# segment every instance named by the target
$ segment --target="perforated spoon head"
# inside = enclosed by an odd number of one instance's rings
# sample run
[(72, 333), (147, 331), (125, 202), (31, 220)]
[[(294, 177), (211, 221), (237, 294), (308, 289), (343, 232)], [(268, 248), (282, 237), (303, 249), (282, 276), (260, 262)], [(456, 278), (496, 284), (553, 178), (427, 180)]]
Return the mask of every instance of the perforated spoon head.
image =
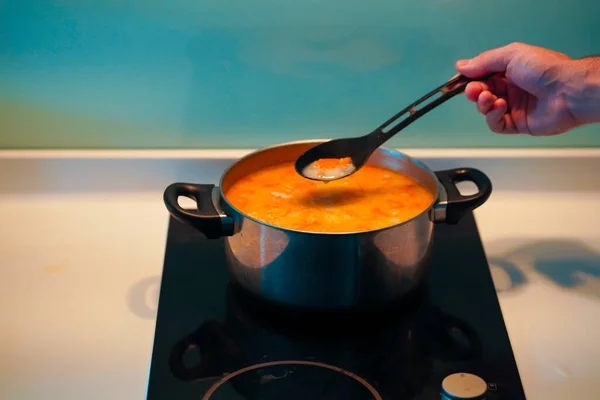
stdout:
[(374, 149), (369, 150), (367, 135), (361, 137), (337, 139), (322, 143), (311, 148), (301, 155), (295, 162), (295, 168), (298, 174), (308, 179), (328, 182), (344, 178), (352, 174), (361, 168), (367, 161)]

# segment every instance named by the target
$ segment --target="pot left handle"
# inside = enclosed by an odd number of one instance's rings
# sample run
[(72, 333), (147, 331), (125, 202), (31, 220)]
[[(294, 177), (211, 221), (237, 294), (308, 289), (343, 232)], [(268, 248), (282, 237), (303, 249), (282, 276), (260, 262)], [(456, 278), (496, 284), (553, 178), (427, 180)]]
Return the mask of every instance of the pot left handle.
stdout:
[[(234, 232), (234, 228), (233, 218), (224, 214), (219, 205), (219, 190), (215, 185), (207, 184), (173, 183), (165, 189), (163, 197), (164, 202), (170, 214), (177, 220), (193, 227), (202, 233), (209, 239), (216, 239), (225, 236), (231, 236)], [(188, 197), (196, 202), (197, 208), (193, 210), (184, 209), (177, 203), (180, 196)]]

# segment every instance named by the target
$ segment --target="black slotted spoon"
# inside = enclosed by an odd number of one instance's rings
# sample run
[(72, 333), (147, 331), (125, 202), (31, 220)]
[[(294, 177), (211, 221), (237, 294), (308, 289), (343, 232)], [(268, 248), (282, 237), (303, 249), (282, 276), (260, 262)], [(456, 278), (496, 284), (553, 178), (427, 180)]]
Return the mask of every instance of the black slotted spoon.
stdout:
[[(494, 73), (477, 78), (469, 78), (463, 75), (457, 75), (445, 83), (402, 110), (369, 134), (360, 137), (336, 139), (322, 143), (311, 148), (301, 155), (295, 162), (295, 170), (304, 177), (312, 180), (329, 181), (340, 179), (350, 175), (361, 168), (375, 150), (401, 130), (431, 110), (464, 91), (468, 83), (474, 81), (485, 81), (498, 74)], [(310, 167), (314, 162), (323, 159), (339, 159), (351, 157), (352, 164), (329, 174), (317, 173), (317, 169)], [(418, 109), (417, 106), (430, 99), (438, 93), (442, 94)], [(401, 118), (407, 114), (406, 118)]]

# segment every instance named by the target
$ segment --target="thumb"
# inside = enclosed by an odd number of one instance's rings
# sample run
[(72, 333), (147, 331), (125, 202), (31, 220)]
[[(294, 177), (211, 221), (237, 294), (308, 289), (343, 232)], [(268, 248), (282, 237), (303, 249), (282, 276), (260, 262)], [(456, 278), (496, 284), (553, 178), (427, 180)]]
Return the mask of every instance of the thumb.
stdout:
[(515, 43), (501, 47), (486, 51), (469, 60), (461, 60), (457, 61), (456, 66), (457, 70), (462, 74), (470, 78), (477, 78), (484, 75), (496, 72), (505, 72), (508, 65), (517, 53), (519, 50), (521, 44)]

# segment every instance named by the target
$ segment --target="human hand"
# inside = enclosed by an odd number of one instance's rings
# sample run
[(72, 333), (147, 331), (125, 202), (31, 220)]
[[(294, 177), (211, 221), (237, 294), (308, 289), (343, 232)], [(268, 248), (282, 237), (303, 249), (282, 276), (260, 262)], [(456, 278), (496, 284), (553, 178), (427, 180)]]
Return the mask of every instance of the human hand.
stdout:
[(587, 80), (589, 63), (573, 59), (562, 53), (522, 43), (514, 43), (484, 52), (470, 60), (461, 60), (456, 63), (457, 70), (466, 77), (475, 78), (498, 71), (499, 75), (484, 82), (475, 81), (468, 84), (464, 92), (468, 100), (476, 102), (478, 111), (486, 117), (487, 124), (493, 132), (507, 134), (521, 133), (539, 136), (561, 134), (581, 125), (592, 122), (586, 112), (576, 109), (585, 91), (590, 92)]

